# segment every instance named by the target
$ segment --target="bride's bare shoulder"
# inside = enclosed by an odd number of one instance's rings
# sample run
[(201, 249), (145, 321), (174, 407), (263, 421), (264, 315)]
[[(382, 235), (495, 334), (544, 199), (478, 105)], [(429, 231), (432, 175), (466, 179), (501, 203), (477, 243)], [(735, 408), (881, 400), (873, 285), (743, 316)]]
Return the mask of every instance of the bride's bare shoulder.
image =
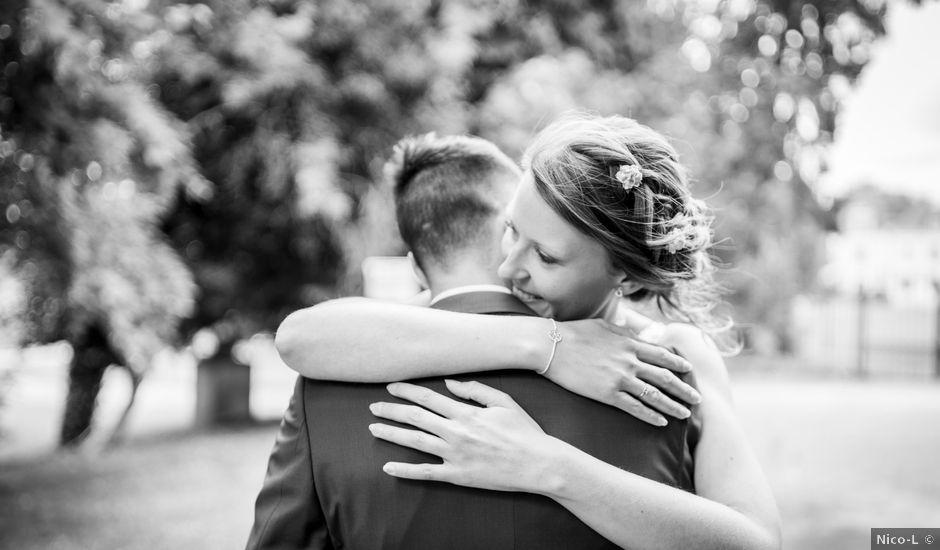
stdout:
[(662, 334), (662, 344), (675, 350), (692, 364), (696, 377), (701, 385), (703, 381), (727, 393), (730, 387), (729, 375), (721, 353), (714, 341), (705, 331), (691, 324), (679, 322), (672, 322), (663, 325)]
[(654, 308), (643, 307), (643, 303), (628, 303), (624, 300), (618, 305), (616, 318), (619, 325), (629, 328), (635, 332), (638, 333), (652, 326), (659, 325), (669, 321), (667, 318)]
[(666, 347), (673, 347), (691, 345), (704, 338), (708, 340), (707, 336), (698, 328), (687, 323), (676, 322), (670, 319), (655, 308), (649, 308), (637, 307), (637, 303), (626, 306), (621, 306), (618, 311), (619, 324), (633, 330), (640, 339)]
[(662, 324), (663, 337), (668, 344), (677, 347), (700, 349), (705, 348), (719, 353), (716, 345), (710, 336), (703, 330), (689, 323), (677, 322), (670, 322)]

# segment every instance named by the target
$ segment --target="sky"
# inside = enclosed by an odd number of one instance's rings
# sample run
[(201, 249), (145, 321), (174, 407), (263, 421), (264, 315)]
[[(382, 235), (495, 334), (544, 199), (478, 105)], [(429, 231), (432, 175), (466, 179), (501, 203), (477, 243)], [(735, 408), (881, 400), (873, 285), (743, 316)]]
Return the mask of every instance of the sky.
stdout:
[(890, 5), (886, 25), (886, 35), (874, 46), (872, 59), (860, 75), (855, 92), (848, 100), (838, 123), (830, 163), (831, 170), (820, 183), (819, 192), (831, 196), (839, 196), (860, 183), (869, 182), (889, 190), (928, 199), (940, 206), (940, 2), (927, 2), (922, 6), (914, 6), (902, 1)]

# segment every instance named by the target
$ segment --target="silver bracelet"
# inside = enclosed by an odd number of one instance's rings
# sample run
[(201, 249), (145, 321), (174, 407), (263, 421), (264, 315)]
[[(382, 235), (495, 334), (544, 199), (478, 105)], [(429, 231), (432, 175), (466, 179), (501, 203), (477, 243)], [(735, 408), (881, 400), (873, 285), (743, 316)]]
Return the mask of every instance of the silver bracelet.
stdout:
[(552, 347), (551, 354), (546, 365), (542, 370), (538, 371), (538, 374), (543, 375), (547, 373), (550, 368), (557, 349), (557, 344), (562, 340), (562, 336), (554, 319), (550, 319), (553, 326), (552, 330), (548, 334), (548, 335), (552, 342)]

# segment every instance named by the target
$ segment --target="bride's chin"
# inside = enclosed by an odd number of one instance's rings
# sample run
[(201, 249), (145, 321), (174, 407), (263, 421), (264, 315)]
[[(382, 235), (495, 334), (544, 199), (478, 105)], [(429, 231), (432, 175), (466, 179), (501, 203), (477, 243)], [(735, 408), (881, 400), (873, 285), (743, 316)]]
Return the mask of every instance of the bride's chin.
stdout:
[(531, 302), (527, 302), (526, 305), (541, 317), (546, 318), (554, 318), (554, 313), (552, 307), (548, 303), (543, 300), (539, 300)]

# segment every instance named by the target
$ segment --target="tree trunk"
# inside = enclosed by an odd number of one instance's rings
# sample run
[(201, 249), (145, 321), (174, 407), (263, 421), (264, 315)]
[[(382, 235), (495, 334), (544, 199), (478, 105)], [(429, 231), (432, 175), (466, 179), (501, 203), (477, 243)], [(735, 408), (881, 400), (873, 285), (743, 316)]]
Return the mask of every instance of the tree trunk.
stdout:
[(119, 419), (112, 429), (110, 434), (105, 438), (105, 445), (110, 446), (120, 443), (125, 434), (125, 427), (128, 420), (137, 396), (140, 385), (143, 379), (143, 375), (130, 368), (125, 369), (130, 379), (131, 383), (131, 393), (128, 401)]
[(231, 344), (220, 346), (218, 353), (212, 357), (200, 361), (197, 368), (197, 386), (195, 422), (198, 427), (206, 428), (222, 425), (247, 424), (252, 420), (249, 407), (250, 383), (250, 367), (236, 363), (231, 356)]
[(71, 343), (73, 347), (73, 357), (69, 372), (69, 385), (60, 437), (60, 445), (64, 447), (78, 446), (90, 432), (97, 396), (99, 392), (103, 375), (109, 364), (120, 364), (120, 359), (111, 347), (104, 331), (97, 325), (92, 325), (84, 336)]

